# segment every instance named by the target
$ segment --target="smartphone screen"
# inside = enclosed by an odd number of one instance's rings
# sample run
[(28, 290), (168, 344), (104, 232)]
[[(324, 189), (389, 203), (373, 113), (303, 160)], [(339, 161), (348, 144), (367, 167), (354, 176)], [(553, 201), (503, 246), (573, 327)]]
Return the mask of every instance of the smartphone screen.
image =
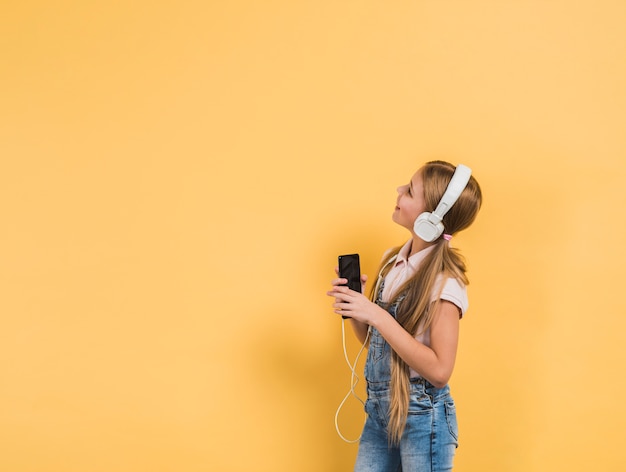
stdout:
[[(340, 278), (346, 278), (348, 281), (347, 285), (350, 289), (361, 293), (360, 267), (359, 254), (351, 254), (349, 255), (341, 255), (338, 257), (339, 275)], [(343, 318), (347, 318), (344, 315)]]
[(339, 269), (339, 276), (348, 280), (347, 286), (351, 289), (361, 293), (360, 268), (359, 254), (351, 254), (349, 255), (341, 255), (338, 257)]

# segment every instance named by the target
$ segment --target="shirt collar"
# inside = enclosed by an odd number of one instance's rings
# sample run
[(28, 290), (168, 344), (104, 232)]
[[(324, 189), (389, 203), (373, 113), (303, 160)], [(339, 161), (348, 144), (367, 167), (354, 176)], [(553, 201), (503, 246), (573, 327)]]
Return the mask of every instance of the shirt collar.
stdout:
[(397, 266), (401, 264), (407, 264), (411, 269), (416, 270), (419, 265), (426, 256), (431, 252), (434, 247), (434, 245), (429, 246), (423, 249), (409, 257), (410, 252), (412, 244), (412, 240), (408, 240), (402, 247), (399, 252), (397, 256), (396, 262), (393, 266)]

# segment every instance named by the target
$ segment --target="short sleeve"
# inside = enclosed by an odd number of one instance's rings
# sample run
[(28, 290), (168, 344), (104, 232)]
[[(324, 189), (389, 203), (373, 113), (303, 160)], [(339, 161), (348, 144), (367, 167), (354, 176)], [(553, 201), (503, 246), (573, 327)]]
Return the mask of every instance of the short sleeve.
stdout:
[(469, 305), (466, 286), (456, 279), (454, 278), (447, 278), (443, 287), (443, 289), (439, 298), (451, 302), (459, 308), (461, 312), (461, 317), (463, 317), (468, 308)]

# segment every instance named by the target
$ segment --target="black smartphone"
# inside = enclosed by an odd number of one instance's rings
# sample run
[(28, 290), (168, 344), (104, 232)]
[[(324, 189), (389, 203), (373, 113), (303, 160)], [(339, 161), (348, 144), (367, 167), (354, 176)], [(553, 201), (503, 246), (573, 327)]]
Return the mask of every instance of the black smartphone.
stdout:
[[(350, 254), (348, 255), (341, 255), (338, 257), (339, 277), (342, 278), (346, 278), (348, 281), (347, 285), (350, 289), (361, 293), (361, 285), (360, 262), (358, 254)], [(350, 317), (342, 316), (343, 319)]]

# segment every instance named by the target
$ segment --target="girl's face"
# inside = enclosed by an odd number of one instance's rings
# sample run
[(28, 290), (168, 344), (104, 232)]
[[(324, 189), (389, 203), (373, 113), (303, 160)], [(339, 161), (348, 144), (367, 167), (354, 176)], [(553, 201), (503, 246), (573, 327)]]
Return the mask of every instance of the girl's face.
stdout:
[(424, 193), (422, 176), (419, 169), (414, 175), (408, 184), (403, 185), (397, 188), (398, 195), (397, 202), (392, 218), (394, 222), (406, 228), (412, 232), (414, 223), (417, 217), (426, 210), (424, 199)]

